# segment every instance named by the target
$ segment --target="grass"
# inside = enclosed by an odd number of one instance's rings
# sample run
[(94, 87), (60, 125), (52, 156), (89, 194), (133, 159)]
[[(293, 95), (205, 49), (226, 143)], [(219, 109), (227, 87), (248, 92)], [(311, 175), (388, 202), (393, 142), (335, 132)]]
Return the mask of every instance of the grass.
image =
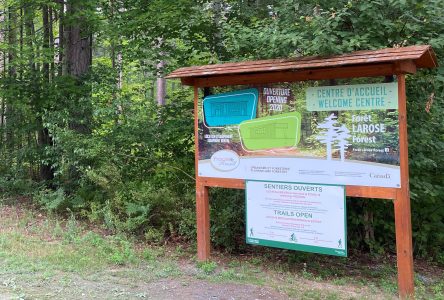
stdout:
[(208, 275), (213, 273), (216, 269), (217, 267), (217, 263), (213, 261), (205, 261), (203, 262), (199, 262), (197, 263), (197, 267), (206, 274)]
[[(73, 272), (80, 272), (96, 270), (100, 269), (111, 264), (123, 265), (129, 263), (135, 263), (141, 260), (134, 251), (132, 243), (123, 237), (119, 236), (105, 237), (91, 231), (85, 233), (81, 233), (70, 219), (67, 224), (66, 228), (62, 230), (56, 225), (51, 227), (50, 236), (44, 237), (35, 234), (38, 230), (38, 226), (27, 228), (22, 221), (15, 230), (3, 232), (0, 238), (0, 256), (3, 266), (3, 272), (6, 270), (12, 272), (30, 269), (34, 271), (51, 270), (55, 270)], [(48, 226), (44, 226), (48, 230)]]
[[(30, 291), (35, 295), (37, 286), (55, 286), (60, 289), (69, 289), (79, 282), (85, 282), (85, 287), (76, 290), (78, 296), (94, 294), (86, 287), (94, 283), (115, 286), (128, 286), (127, 290), (108, 288), (105, 292), (113, 297), (140, 298), (146, 297), (143, 291), (129, 292), (142, 284), (156, 283), (163, 280), (180, 280), (179, 286), (186, 287), (193, 281), (200, 280), (218, 285), (231, 284), (240, 284), (267, 287), (296, 299), (395, 299), (397, 292), (396, 268), (392, 261), (378, 264), (361, 264), (351, 259), (327, 257), (310, 254), (283, 251), (279, 256), (271, 249), (259, 254), (252, 254), (241, 257), (233, 255), (214, 253), (212, 262), (195, 262), (195, 248), (177, 245), (173, 247), (161, 246), (152, 246), (141, 244), (124, 235), (108, 234), (99, 228), (88, 227), (79, 221), (72, 215), (66, 219), (49, 216), (29, 208), (18, 208), (0, 205), (0, 295), (7, 295), (11, 292), (16, 299), (26, 299)], [(444, 276), (436, 276), (442, 269), (437, 268), (432, 274), (418, 273), (415, 278), (416, 299), (444, 299)], [(42, 299), (54, 297), (43, 294)]]
[(0, 274), (31, 271), (38, 272), (62, 271), (66, 272), (89, 273), (115, 265), (138, 265), (142, 263), (159, 264), (158, 258), (162, 253), (161, 248), (147, 248), (142, 252), (138, 251), (134, 242), (122, 235), (112, 235), (108, 236), (86, 229), (72, 216), (64, 221), (54, 218), (44, 218), (37, 213), (30, 210), (25, 210), (19, 215), (2, 216), (0, 231)]

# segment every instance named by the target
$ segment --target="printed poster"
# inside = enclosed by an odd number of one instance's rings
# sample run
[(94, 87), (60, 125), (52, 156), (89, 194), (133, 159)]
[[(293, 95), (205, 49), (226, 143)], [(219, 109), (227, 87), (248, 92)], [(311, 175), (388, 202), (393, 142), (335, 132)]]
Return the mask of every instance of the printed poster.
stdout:
[(345, 190), (344, 186), (262, 181), (246, 181), (246, 243), (251, 244), (325, 254), (339, 256), (347, 256), (346, 217)]
[(351, 85), (321, 86), (310, 86), (306, 83), (286, 83), (262, 86), (233, 87), (214, 89), (199, 102), (198, 138), (199, 148), (198, 176), (207, 177), (316, 183), (400, 188), (398, 108), (398, 91), (397, 82)]

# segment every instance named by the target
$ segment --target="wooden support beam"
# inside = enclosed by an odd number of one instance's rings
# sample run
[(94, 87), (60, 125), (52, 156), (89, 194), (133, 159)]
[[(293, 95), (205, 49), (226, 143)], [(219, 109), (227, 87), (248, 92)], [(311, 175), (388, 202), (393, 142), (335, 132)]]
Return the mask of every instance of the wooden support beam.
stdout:
[[(208, 187), (204, 185), (201, 181), (197, 180), (196, 183), (196, 210), (197, 240), (198, 260), (203, 261), (208, 260), (210, 256), (210, 225), (209, 202)], [(199, 159), (198, 136), (198, 105), (199, 97), (198, 88), (194, 86), (194, 122), (195, 144), (195, 175), (198, 179), (198, 163)]]
[(395, 65), (392, 63), (383, 63), (381, 64), (377, 64), (365, 66), (353, 66), (329, 68), (324, 68), (305, 70), (281, 71), (275, 72), (255, 73), (234, 75), (216, 76), (195, 78), (193, 84), (199, 87), (207, 87), (233, 85), (262, 84), (269, 83), (318, 80), (361, 77), (372, 77), (392, 75), (395, 74)]
[(400, 189), (394, 188), (375, 187), (361, 186), (346, 186), (346, 195), (349, 197), (360, 197), (367, 198), (382, 199), (389, 200), (396, 199), (397, 191)]
[(198, 115), (199, 93), (199, 89), (196, 87), (194, 87), (194, 112), (193, 110), (194, 118), (194, 131), (195, 161), (195, 178), (198, 178), (198, 169), (199, 153), (199, 149), (198, 144), (199, 146), (198, 127)]
[(196, 188), (196, 209), (197, 231), (197, 257), (199, 261), (207, 261), (210, 257), (210, 223), (209, 202), (208, 187), (198, 182), (197, 181)]
[[(346, 186), (346, 195), (350, 197), (361, 197), (368, 198), (385, 199), (387, 200), (392, 199), (396, 199), (398, 189), (396, 188), (366, 187), (368, 186)], [(233, 188), (238, 189), (245, 189), (245, 181), (241, 179), (214, 178), (207, 177), (199, 177), (199, 182), (206, 186), (211, 187)]]
[(408, 151), (407, 121), (406, 100), (405, 74), (398, 74), (398, 102), (400, 153), (401, 183), (401, 187), (394, 202), (395, 218), (396, 245), (397, 251), (398, 281), (398, 288), (399, 294), (402, 299), (414, 299), (414, 282), (413, 259), (412, 239), (411, 216), (409, 182)]
[(417, 68), (415, 63), (413, 61), (409, 60), (408, 61), (404, 61), (396, 62), (394, 68), (394, 74), (412, 74), (416, 73)]
[(204, 177), (199, 177), (199, 181), (206, 186), (213, 187), (231, 188), (238, 189), (245, 189), (245, 180), (239, 179), (218, 178)]
[(194, 86), (194, 78), (186, 77), (185, 78), (181, 78), (181, 81), (182, 85)]

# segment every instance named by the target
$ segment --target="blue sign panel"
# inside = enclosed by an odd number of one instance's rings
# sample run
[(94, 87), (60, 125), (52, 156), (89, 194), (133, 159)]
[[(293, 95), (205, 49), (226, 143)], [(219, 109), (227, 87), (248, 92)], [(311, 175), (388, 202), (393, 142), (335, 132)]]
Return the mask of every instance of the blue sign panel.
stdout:
[(254, 119), (256, 116), (256, 111), (258, 100), (258, 89), (246, 89), (231, 92), (212, 95), (205, 97), (203, 101), (203, 107), (205, 122), (207, 126), (212, 127), (231, 125), (237, 125), (243, 121)]

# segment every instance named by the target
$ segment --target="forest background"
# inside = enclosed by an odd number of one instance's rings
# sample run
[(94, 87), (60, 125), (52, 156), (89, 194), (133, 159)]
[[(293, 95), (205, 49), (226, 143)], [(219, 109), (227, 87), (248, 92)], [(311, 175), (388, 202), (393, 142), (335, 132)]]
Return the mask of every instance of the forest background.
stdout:
[[(109, 230), (135, 235), (153, 243), (181, 241), (194, 243), (196, 234), (194, 204), (194, 152), (192, 90), (175, 81), (165, 81), (164, 76), (177, 67), (254, 59), (336, 54), (358, 50), (425, 44), (433, 45), (441, 67), (422, 71), (407, 77), (409, 147), (414, 255), (444, 263), (444, 116), (444, 0), (426, 0), (343, 1), (335, 0), (174, 0), (52, 0), (0, 0), (0, 196), (29, 195), (37, 205), (51, 212), (69, 214), (106, 226)], [(347, 200), (349, 247), (352, 252), (364, 251), (374, 254), (395, 253), (393, 210), (390, 201), (351, 198)], [(211, 194), (212, 245), (226, 251), (254, 251), (244, 243), (244, 191), (213, 189)]]

